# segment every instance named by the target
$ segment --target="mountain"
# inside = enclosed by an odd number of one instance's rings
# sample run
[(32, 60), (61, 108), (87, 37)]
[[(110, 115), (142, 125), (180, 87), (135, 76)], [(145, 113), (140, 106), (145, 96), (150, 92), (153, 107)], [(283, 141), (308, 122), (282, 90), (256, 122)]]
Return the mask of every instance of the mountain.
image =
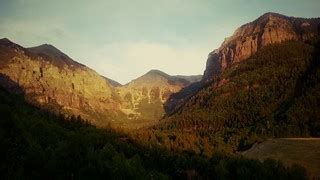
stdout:
[(171, 76), (161, 71), (157, 70), (152, 70), (123, 86), (117, 87), (116, 88), (118, 95), (122, 98), (121, 108), (124, 113), (128, 115), (129, 119), (133, 120), (154, 121), (159, 119), (165, 114), (164, 110), (163, 105), (172, 93), (178, 92), (182, 88), (200, 79), (199, 76)]
[(225, 69), (246, 59), (253, 55), (262, 48), (268, 45), (288, 41), (303, 41), (301, 42), (313, 41), (319, 37), (320, 27), (319, 28), (320, 18), (309, 18), (311, 19), (290, 17), (275, 13), (266, 13), (257, 19), (238, 28), (231, 37), (226, 38), (225, 40), (219, 48), (209, 53), (203, 77), (200, 83), (199, 82), (191, 85), (185, 88), (181, 91), (172, 95), (165, 104), (167, 114), (170, 115), (176, 111), (189, 99), (197, 93), (200, 89), (205, 87), (213, 81), (217, 81)]
[(5, 87), (8, 91), (20, 94), (24, 94), (28, 101), (44, 109), (60, 114), (80, 116), (84, 119), (88, 119), (92, 123), (99, 126), (104, 126), (110, 123), (123, 126), (138, 122), (143, 125), (151, 121), (155, 122), (165, 114), (163, 104), (171, 94), (177, 92), (182, 88), (196, 81), (200, 80), (201, 76), (171, 76), (158, 70), (153, 70), (125, 85), (100, 75), (86, 66), (75, 61), (54, 46), (46, 44), (30, 48), (25, 48), (14, 43), (7, 39), (0, 39), (0, 61), (1, 85)]
[[(318, 110), (320, 99), (320, 45), (319, 36), (320, 18), (306, 19), (289, 17), (277, 14), (267, 13), (256, 20), (241, 27), (216, 50), (209, 56), (205, 74), (201, 82), (190, 85), (179, 92), (172, 95), (165, 105), (173, 98), (181, 101), (179, 107), (169, 113), (155, 128), (159, 130), (153, 133), (157, 136), (163, 135), (160, 143), (166, 142), (167, 148), (174, 148), (169, 144), (174, 140), (170, 137), (175, 137), (175, 144), (180, 143), (179, 148), (186, 150), (191, 149), (197, 152), (203, 152), (205, 148), (204, 144), (215, 149), (230, 152), (241, 151), (266, 138), (281, 137), (299, 137), (320, 136), (320, 115)], [(194, 85), (195, 92), (188, 90)]]
[[(306, 146), (313, 145), (296, 151), (290, 151), (300, 146), (295, 143), (293, 147), (284, 137), (320, 137), (320, 49), (319, 18), (315, 19), (294, 18), (272, 13), (267, 13), (256, 20), (241, 27), (216, 50), (209, 55), (207, 66), (201, 81), (197, 81), (199, 77), (172, 76), (158, 70), (153, 70), (123, 86), (111, 85), (110, 81), (89, 68), (73, 60), (52, 45), (43, 45), (33, 48), (24, 48), (6, 39), (0, 39), (0, 109), (1, 119), (0, 124), (0, 179), (20, 179), (25, 177), (32, 179), (71, 179), (88, 178), (101, 179), (107, 177), (111, 179), (282, 179), (302, 179), (313, 178), (307, 176), (305, 169), (297, 165), (290, 166), (294, 159), (311, 149), (313, 157), (317, 157), (319, 147), (315, 142), (301, 143)], [(289, 156), (281, 156), (286, 164), (270, 159), (262, 161), (244, 158), (246, 157), (259, 158), (256, 150), (271, 152), (269, 148), (280, 150)], [(124, 134), (109, 128), (109, 123), (124, 124), (128, 127), (141, 127), (163, 116), (164, 111), (171, 112), (154, 125)], [(305, 165), (310, 174), (319, 166), (318, 158), (307, 158), (297, 162)], [(261, 155), (271, 157), (279, 157), (269, 155), (279, 154), (272, 152)], [(96, 125), (108, 127), (96, 128), (82, 118)], [(259, 144), (267, 139), (271, 139), (265, 143)]]
[(243, 60), (248, 58), (262, 48), (270, 44), (279, 43), (286, 41), (302, 41), (304, 42), (312, 40), (319, 37), (320, 27), (319, 28), (320, 18), (314, 18), (310, 19), (290, 17), (275, 13), (266, 13), (254, 21), (246, 24), (238, 28), (231, 37), (225, 39), (225, 40), (219, 48), (210, 53), (207, 61), (206, 68), (202, 81), (208, 82), (216, 78), (229, 66), (240, 62)]
[(114, 91), (111, 85), (101, 76), (91, 69), (73, 60), (69, 57), (53, 46), (47, 44), (31, 48), (24, 48), (14, 43), (7, 39), (0, 39), (0, 63), (1, 85), (11, 92), (16, 88), (10, 84), (8, 80), (15, 82), (22, 90), (22, 92), (28, 100), (30, 102), (41, 107), (57, 113), (65, 113), (71, 115), (80, 116), (85, 119), (89, 119), (93, 123), (97, 125), (105, 125), (109, 122), (120, 117), (122, 113), (119, 108), (120, 104), (114, 97)]

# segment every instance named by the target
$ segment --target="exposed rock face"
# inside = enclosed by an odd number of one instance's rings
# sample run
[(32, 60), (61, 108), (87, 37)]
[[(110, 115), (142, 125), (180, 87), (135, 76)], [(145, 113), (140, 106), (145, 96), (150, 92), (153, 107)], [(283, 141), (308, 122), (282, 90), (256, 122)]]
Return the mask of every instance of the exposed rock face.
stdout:
[(203, 83), (209, 82), (218, 76), (226, 68), (231, 65), (239, 62), (251, 56), (264, 46), (275, 43), (278, 43), (290, 40), (297, 41), (304, 41), (311, 40), (318, 36), (319, 36), (320, 28), (319, 24), (320, 20), (319, 18), (310, 19), (296, 18), (273, 13), (266, 13), (254, 21), (244, 25), (237, 29), (232, 36), (228, 38), (224, 41), (219, 49), (215, 50), (209, 54), (206, 67), (202, 81)]
[(171, 76), (158, 70), (152, 70), (140, 77), (121, 87), (117, 87), (117, 93), (121, 96), (122, 100), (122, 108), (123, 112), (127, 114), (130, 119), (136, 119), (153, 120), (161, 118), (164, 114), (164, 110), (163, 105), (172, 93), (178, 92), (182, 88), (188, 85), (193, 81), (200, 80), (199, 76)]
[[(57, 49), (50, 45), (43, 45), (38, 47), (27, 49), (13, 43), (6, 39), (0, 40), (0, 73), (10, 79), (22, 88), (27, 99), (32, 103), (41, 107), (47, 107), (51, 110), (55, 110), (59, 112), (63, 112), (75, 115), (81, 115), (84, 119), (89, 119), (94, 123), (98, 125), (105, 125), (106, 123), (119, 115), (119, 102), (116, 102), (113, 97), (114, 91), (107, 82), (98, 74), (94, 71), (74, 61)], [(3, 82), (0, 84), (11, 91), (10, 87)]]

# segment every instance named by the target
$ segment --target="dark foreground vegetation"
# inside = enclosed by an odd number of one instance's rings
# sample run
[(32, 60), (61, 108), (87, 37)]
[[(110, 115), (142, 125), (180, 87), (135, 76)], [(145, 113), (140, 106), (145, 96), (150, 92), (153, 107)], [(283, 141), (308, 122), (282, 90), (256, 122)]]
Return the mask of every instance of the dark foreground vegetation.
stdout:
[(0, 179), (173, 179), (185, 179), (189, 177), (208, 179), (306, 179), (305, 170), (299, 166), (285, 167), (280, 161), (268, 160), (262, 162), (224, 154), (215, 154), (209, 158), (189, 152), (175, 153), (168, 151), (156, 145), (144, 146), (137, 144), (127, 135), (108, 129), (97, 129), (79, 118), (58, 116), (40, 110), (25, 103), (24, 99), (10, 94), (0, 88), (0, 112), (1, 116), (0, 125)]

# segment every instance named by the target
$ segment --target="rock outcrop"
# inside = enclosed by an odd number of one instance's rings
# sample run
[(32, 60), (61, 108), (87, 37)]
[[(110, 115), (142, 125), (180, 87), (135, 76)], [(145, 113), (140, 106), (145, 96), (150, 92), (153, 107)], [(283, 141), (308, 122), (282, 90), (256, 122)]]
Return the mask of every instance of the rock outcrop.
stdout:
[(239, 62), (251, 56), (264, 46), (275, 43), (279, 43), (290, 40), (295, 41), (307, 41), (312, 40), (319, 36), (320, 28), (319, 24), (320, 22), (320, 18), (309, 19), (289, 17), (274, 13), (266, 13), (254, 21), (244, 25), (237, 29), (231, 37), (225, 39), (225, 40), (220, 47), (209, 54), (202, 82), (209, 82), (221, 74), (222, 71), (231, 65)]

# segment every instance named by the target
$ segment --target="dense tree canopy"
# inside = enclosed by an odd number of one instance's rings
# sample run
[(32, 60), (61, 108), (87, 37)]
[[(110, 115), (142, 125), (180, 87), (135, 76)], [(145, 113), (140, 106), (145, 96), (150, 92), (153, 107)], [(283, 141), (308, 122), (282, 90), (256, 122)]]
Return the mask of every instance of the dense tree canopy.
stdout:
[(196, 153), (205, 154), (209, 155), (216, 151), (222, 151), (231, 153), (247, 149), (257, 142), (259, 142), (266, 138), (283, 137), (310, 137), (319, 136), (320, 128), (320, 50), (319, 43), (286, 42), (272, 45), (263, 48), (251, 57), (237, 64), (232, 65), (223, 72), (221, 76), (202, 89), (194, 96), (187, 101), (178, 112), (165, 119), (151, 131), (147, 131), (142, 133), (137, 133), (140, 139), (149, 136), (154, 137), (155, 141), (166, 146), (167, 148), (181, 152), (186, 150), (190, 150)]
[(268, 160), (263, 162), (245, 159), (234, 155), (216, 154), (210, 158), (192, 153), (193, 152), (175, 153), (167, 150), (151, 141), (139, 144), (126, 134), (109, 129), (98, 129), (84, 121), (79, 117), (71, 117), (57, 116), (38, 109), (25, 103), (24, 99), (10, 94), (0, 88), (0, 112), (1, 116), (0, 125), (0, 179), (118, 179), (159, 179), (186, 178), (239, 179), (270, 179), (274, 177), (288, 179), (294, 177), (298, 179), (306, 179), (306, 173), (304, 169), (296, 166), (286, 168), (280, 161)]

